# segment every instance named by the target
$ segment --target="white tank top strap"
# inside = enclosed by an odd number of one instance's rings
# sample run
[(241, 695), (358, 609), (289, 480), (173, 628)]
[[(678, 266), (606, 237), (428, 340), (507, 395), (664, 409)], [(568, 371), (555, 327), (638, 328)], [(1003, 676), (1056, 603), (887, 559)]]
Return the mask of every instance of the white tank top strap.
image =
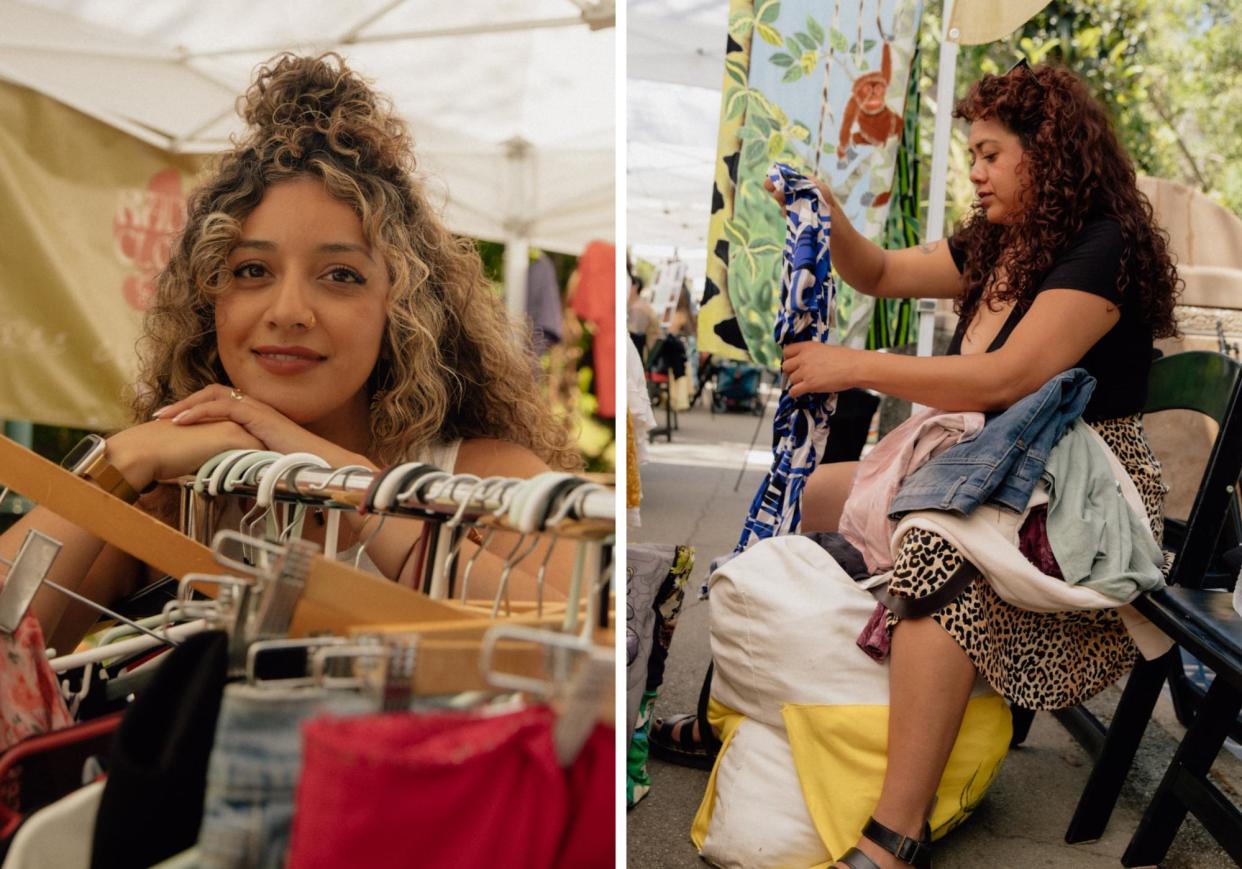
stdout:
[(441, 443), (428, 445), (416, 451), (410, 456), (409, 460), (427, 463), (450, 473), (454, 472), (458, 454), (462, 442), (461, 438)]

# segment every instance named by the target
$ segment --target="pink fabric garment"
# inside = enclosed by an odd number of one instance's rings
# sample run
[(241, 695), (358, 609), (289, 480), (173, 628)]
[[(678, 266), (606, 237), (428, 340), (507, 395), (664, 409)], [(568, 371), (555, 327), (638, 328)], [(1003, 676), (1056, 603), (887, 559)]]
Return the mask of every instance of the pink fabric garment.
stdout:
[(567, 777), (557, 764), (552, 739), (553, 713), (545, 708), (533, 708), (494, 717), (457, 713), (429, 714), (391, 714), (346, 718), (319, 717), (303, 725), (304, 762), (297, 791), (288, 867), (415, 866), (431, 869), (482, 866), (542, 869), (555, 865), (569, 812)]
[(0, 753), (27, 737), (71, 726), (73, 721), (60, 693), (56, 677), (46, 658), (44, 638), (39, 623), (28, 611), (11, 637), (0, 632)]
[(895, 526), (887, 517), (888, 508), (906, 476), (966, 437), (979, 431), (984, 425), (984, 414), (974, 412), (948, 413), (934, 409), (928, 409), (913, 416), (884, 437), (860, 463), (839, 523), (839, 532), (862, 553), (868, 569), (875, 575), (892, 567), (890, 543)]
[(877, 661), (884, 661), (890, 652), (891, 644), (891, 637), (887, 628), (887, 608), (878, 602), (875, 608), (856, 641), (859, 648), (870, 657)]
[(568, 772), (569, 799), (572, 809), (554, 869), (612, 869), (615, 865), (615, 805), (618, 792), (616, 774), (616, 741), (614, 728), (598, 725), (592, 733)]
[(617, 280), (615, 268), (616, 249), (613, 244), (601, 241), (592, 241), (587, 245), (578, 262), (578, 281), (571, 304), (575, 314), (595, 326), (593, 337), (594, 390), (598, 401), (597, 415), (610, 419), (615, 417), (616, 341), (616, 314)]

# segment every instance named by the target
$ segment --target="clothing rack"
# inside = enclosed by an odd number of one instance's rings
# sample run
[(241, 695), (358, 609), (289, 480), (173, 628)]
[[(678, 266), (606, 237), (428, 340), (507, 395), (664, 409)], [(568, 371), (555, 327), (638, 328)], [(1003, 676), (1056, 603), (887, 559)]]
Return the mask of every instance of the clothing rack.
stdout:
[[(206, 543), (216, 528), (215, 499), (225, 495), (255, 497), (257, 509), (271, 510), (276, 503), (327, 510), (326, 556), (334, 557), (341, 511), (353, 510), (386, 518), (392, 516), (420, 519), (427, 523), (425, 546), (420, 550), (418, 586), (432, 599), (445, 600), (451, 596), (462, 543), (462, 525), (484, 528), (486, 537), (471, 537), (483, 549), (497, 531), (521, 534), (506, 557), (506, 565), (516, 565), (533, 552), (543, 535), (579, 541), (579, 559), (573, 576), (598, 576), (609, 561), (602, 548), (615, 536), (616, 496), (613, 489), (567, 473), (549, 472), (527, 479), (449, 473), (429, 464), (410, 462), (375, 471), (357, 465), (331, 469), (320, 457), (304, 453), (282, 455), (271, 452), (236, 450), (223, 453), (206, 462), (195, 477), (178, 480), (182, 494), (182, 531)], [(550, 545), (536, 577), (538, 612), (543, 612), (543, 579), (552, 550)], [(508, 566), (490, 613), (499, 616), (502, 595), (508, 612)], [(465, 604), (473, 558), (461, 578), (461, 598)]]
[[(451, 474), (429, 465), (409, 466), (406, 475), (422, 473), (426, 482), (413, 481), (394, 493), (399, 499), (383, 506), (367, 505), (368, 493), (372, 494), (378, 480), (403, 476), (395, 472), (404, 466), (377, 472), (345, 468), (337, 469), (296, 466), (272, 480), (273, 466), (259, 468), (254, 478), (238, 480), (231, 485), (228, 494), (256, 497), (267, 483), (272, 485), (275, 499), (319, 506), (361, 509), (378, 514), (445, 520), (455, 517), (469, 523), (491, 522), (509, 530), (521, 531), (525, 528), (512, 512), (515, 494), (524, 487), (541, 479), (497, 478), (485, 480), (466, 474)], [(605, 539), (615, 532), (616, 503), (613, 491), (594, 483), (594, 488), (583, 496), (566, 518), (570, 520), (560, 532), (566, 537)], [(571, 475), (552, 473), (543, 484), (543, 489), (568, 481), (587, 482)], [(196, 478), (182, 478), (179, 483), (193, 492)]]
[[(0, 439), (0, 486), (11, 486), (91, 534), (181, 580), (161, 616), (130, 625), (144, 636), (107, 635), (113, 642), (47, 662), (38, 647), (28, 657), (53, 672), (73, 717), (106, 715), (136, 693), (125, 713), (127, 726), (134, 712), (181, 740), (174, 754), (187, 763), (212, 729), (164, 727), (185, 708), (195, 711), (239, 699), (280, 719), (277, 726), (264, 719), (265, 734), (296, 745), (302, 721), (333, 722), (333, 714), (356, 717), (375, 733), (395, 725), (414, 739), (437, 708), (480, 711), (473, 717), (447, 712), (434, 725), (437, 740), (459, 727), (465, 735), (445, 751), (457, 768), (472, 758), (484, 793), (500, 757), (474, 736), (486, 722), (496, 721), (515, 735), (549, 725), (554, 764), (523, 785), (527, 804), (538, 798), (540, 781), (564, 781), (574, 807), (590, 806), (589, 815), (611, 828), (612, 775), (615, 657), (609, 624), (608, 551), (613, 539), (614, 492), (563, 473), (523, 480), (452, 475), (424, 466), (402, 465), (380, 471), (313, 467), (283, 456), (264, 466), (249, 455), (251, 476), (203, 473), (178, 482), (187, 519), (207, 518), (229, 498), (250, 497), (267, 508), (319, 508), (339, 517), (346, 510), (416, 520), (440, 539), (428, 555), (453, 556), (470, 530), (491, 534), (508, 534), (497, 548), (508, 571), (543, 538), (563, 537), (574, 541), (576, 581), (563, 610), (554, 615), (522, 611), (505, 618), (396, 584), (318, 554), (318, 545), (291, 532), (287, 541), (195, 524), (195, 534), (212, 536), (209, 547), (5, 439)], [(27, 544), (9, 566), (10, 587), (32, 595), (51, 573), (60, 542), (31, 529)], [(133, 760), (117, 761), (102, 792), (95, 786), (97, 833), (117, 830), (115, 815), (104, 812), (133, 787), (123, 777)], [(547, 841), (571, 865), (587, 865), (566, 844), (577, 826), (589, 842), (605, 842), (576, 811), (551, 817), (565, 829)], [(161, 831), (173, 830), (191, 812), (175, 798), (186, 786), (168, 775), (160, 779)], [(315, 812), (325, 801), (278, 787), (261, 798), (282, 811)], [(208, 647), (220, 662), (227, 653), (228, 689), (208, 678), (187, 678), (186, 660), (203, 668)], [(287, 712), (300, 689), (328, 712)], [(255, 846), (261, 850), (299, 846), (273, 821), (278, 836)], [(112, 842), (108, 834), (85, 842), (87, 853), (107, 854)], [(181, 645), (163, 657), (147, 658), (160, 642)], [(77, 780), (56, 784), (67, 800), (76, 798)], [(435, 840), (444, 825), (432, 820), (425, 835)], [(229, 758), (230, 742), (217, 734), (217, 749)], [(201, 781), (208, 758), (203, 754), (193, 774)], [(192, 824), (197, 831), (214, 823), (210, 814)], [(411, 771), (401, 784), (411, 788), (421, 779)], [(360, 777), (370, 767), (360, 763), (346, 771)], [(514, 750), (525, 759), (525, 742), (514, 742)], [(195, 844), (178, 833), (179, 849)], [(329, 790), (340, 783), (334, 776), (325, 778)], [(243, 561), (243, 545), (257, 558)], [(425, 562), (443, 573), (442, 560)]]
[[(0, 438), (0, 486), (11, 487), (67, 520), (172, 577), (218, 572), (217, 560), (209, 548), (6, 438)], [(404, 623), (472, 623), (481, 617), (475, 610), (405, 588), (332, 559), (314, 555), (289, 630), (294, 637), (324, 631), (343, 634), (358, 625)], [(273, 464), (268, 478), (256, 472), (251, 483), (239, 480), (232, 493), (259, 492), (248, 486), (268, 482), (273, 499), (285, 496), (309, 497), (310, 471), (282, 471)], [(507, 504), (505, 514), (492, 513), (493, 525), (519, 527), (527, 514), (512, 511), (522, 493), (529, 496), (535, 489), (534, 481), (495, 482), (497, 504)], [(581, 497), (587, 515), (556, 527), (554, 533), (592, 533), (598, 547), (603, 547), (603, 520), (589, 515), (593, 511), (603, 517), (616, 507), (605, 499)], [(349, 507), (359, 497), (349, 475), (338, 468), (339, 480), (332, 480), (330, 471), (313, 481), (325, 487), (322, 494), (337, 493), (343, 501), (323, 500), (323, 505)], [(400, 469), (409, 474), (414, 467), (405, 465), (377, 473), (367, 472), (370, 485)], [(464, 501), (466, 489), (453, 490), (447, 483), (434, 493), (436, 502), (455, 490)], [(476, 522), (485, 522), (483, 489), (479, 488)], [(449, 505), (443, 503), (435, 515), (444, 517)], [(360, 469), (354, 482), (361, 490), (363, 473)], [(375, 513), (376, 503), (372, 496), (368, 508)], [(309, 490), (298, 495), (304, 482)], [(330, 487), (339, 482), (339, 493)], [(452, 499), (460, 510), (463, 502)], [(393, 512), (409, 509), (398, 505)]]

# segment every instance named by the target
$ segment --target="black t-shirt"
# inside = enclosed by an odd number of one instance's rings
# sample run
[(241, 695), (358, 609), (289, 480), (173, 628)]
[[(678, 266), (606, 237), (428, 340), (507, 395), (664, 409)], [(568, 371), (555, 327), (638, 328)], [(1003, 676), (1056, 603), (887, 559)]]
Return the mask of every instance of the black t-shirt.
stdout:
[[(1127, 416), (1140, 412), (1146, 400), (1148, 375), (1152, 358), (1153, 339), (1150, 327), (1143, 323), (1137, 298), (1122, 298), (1117, 291), (1116, 282), (1123, 248), (1120, 225), (1112, 218), (1095, 218), (1087, 222), (1065, 251), (1036, 282), (1036, 294), (1049, 289), (1074, 289), (1098, 295), (1118, 305), (1121, 313), (1119, 322), (1089, 350), (1075, 366), (1083, 368), (1098, 381), (1083, 417), (1088, 422)], [(1024, 314), (1016, 306), (987, 350), (991, 352), (1002, 346)], [(949, 250), (959, 273), (965, 265), (965, 249), (955, 236), (948, 241)], [(948, 349), (948, 355), (959, 354), (968, 322), (963, 319), (959, 322)]]

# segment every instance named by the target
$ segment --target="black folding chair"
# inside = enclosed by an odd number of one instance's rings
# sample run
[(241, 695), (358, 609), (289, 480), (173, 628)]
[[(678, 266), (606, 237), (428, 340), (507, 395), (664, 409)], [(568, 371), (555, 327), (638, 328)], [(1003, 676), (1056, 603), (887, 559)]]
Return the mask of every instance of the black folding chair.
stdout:
[[(1182, 526), (1171, 522), (1164, 546), (1176, 552), (1168, 588), (1139, 598), (1134, 607), (1216, 674), (1211, 685), (1196, 706), (1189, 729), (1123, 857), (1124, 866), (1153, 865), (1163, 858), (1188, 811), (1193, 812), (1233, 859), (1242, 863), (1242, 815), (1206, 777), (1242, 707), (1242, 618), (1233, 610), (1231, 596), (1222, 590), (1231, 584), (1223, 553), (1239, 541), (1238, 483), (1242, 465), (1242, 365), (1222, 354), (1196, 351), (1177, 354), (1153, 362), (1146, 413), (1172, 409), (1196, 410), (1219, 422), (1219, 429), (1188, 521)], [(1185, 679), (1177, 646), (1160, 659), (1138, 662), (1130, 675), (1111, 723), (1100, 744), (1097, 759), (1065, 837), (1068, 843), (1099, 839), (1107, 824), (1165, 679)], [(1083, 715), (1068, 711), (1060, 716), (1078, 736), (1096, 728), (1082, 725)]]

